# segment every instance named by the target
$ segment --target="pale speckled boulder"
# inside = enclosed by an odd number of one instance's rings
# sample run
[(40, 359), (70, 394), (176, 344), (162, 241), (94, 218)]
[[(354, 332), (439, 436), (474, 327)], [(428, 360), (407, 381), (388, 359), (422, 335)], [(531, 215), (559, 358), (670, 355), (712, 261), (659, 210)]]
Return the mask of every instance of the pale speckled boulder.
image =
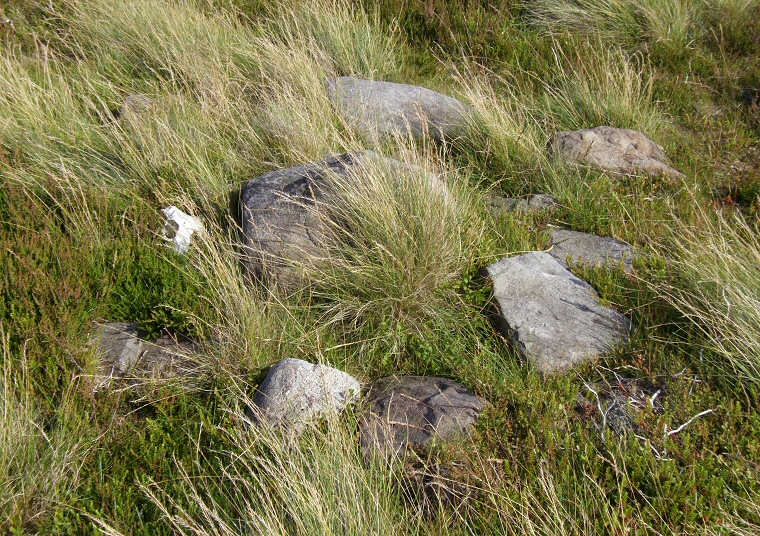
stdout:
[(326, 366), (290, 358), (281, 360), (272, 367), (254, 395), (251, 407), (247, 408), (247, 414), (254, 422), (271, 424), (297, 434), (321, 417), (339, 413), (349, 404), (357, 401), (360, 395), (360, 384), (357, 379), (345, 372)]
[(552, 229), (551, 234), (552, 246), (548, 253), (567, 268), (569, 259), (571, 263), (582, 264), (593, 267), (598, 266), (612, 267), (621, 264), (625, 271), (631, 271), (633, 267), (633, 260), (638, 256), (638, 252), (629, 244), (610, 237), (603, 237), (591, 234), (561, 229)]
[(327, 79), (327, 89), (330, 100), (349, 125), (366, 139), (372, 141), (380, 141), (396, 134), (411, 135), (418, 140), (427, 134), (436, 139), (452, 139), (464, 134), (473, 114), (470, 108), (454, 98), (419, 86), (389, 82), (365, 80), (352, 77), (338, 77)]
[(630, 175), (635, 174), (663, 175), (673, 178), (681, 178), (683, 174), (671, 167), (667, 157), (662, 148), (639, 131), (602, 126), (591, 129), (558, 132), (551, 137), (547, 144), (548, 152), (568, 162), (592, 165), (613, 173)]
[(559, 373), (579, 364), (599, 357), (627, 340), (630, 323), (626, 316), (599, 303), (598, 295), (591, 286), (574, 275), (546, 252), (532, 252), (501, 260), (484, 269), (484, 275), (490, 278), (498, 307), (497, 327), (513, 344), (516, 350), (544, 374)]

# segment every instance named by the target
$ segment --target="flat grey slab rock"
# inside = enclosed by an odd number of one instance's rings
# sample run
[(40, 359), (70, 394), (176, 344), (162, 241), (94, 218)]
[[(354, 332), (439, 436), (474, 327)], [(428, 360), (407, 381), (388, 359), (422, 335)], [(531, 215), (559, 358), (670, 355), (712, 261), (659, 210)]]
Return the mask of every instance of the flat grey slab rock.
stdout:
[(381, 457), (403, 453), (408, 448), (419, 450), (427, 449), (434, 441), (449, 441), (469, 435), (486, 403), (464, 386), (452, 380), (439, 377), (393, 376), (376, 381), (369, 389), (365, 399), (365, 410), (362, 415), (360, 435), (363, 454), (367, 459), (377, 455)]
[(558, 208), (562, 205), (555, 196), (548, 194), (536, 194), (525, 197), (516, 198), (506, 197), (497, 197), (488, 199), (488, 205), (490, 210), (495, 213), (508, 212), (522, 212), (529, 213), (548, 212)]
[(309, 424), (324, 416), (340, 412), (349, 404), (358, 400), (361, 388), (359, 381), (347, 373), (337, 369), (296, 359), (283, 359), (272, 367), (254, 395), (252, 402), (254, 406), (247, 409), (248, 416), (256, 422), (265, 422), (296, 433), (300, 432)]
[(587, 283), (579, 279), (546, 252), (532, 252), (504, 259), (485, 268), (485, 273), (491, 280), (499, 311), (498, 328), (511, 341), (518, 352), (526, 358), (543, 374), (559, 373), (586, 361), (595, 359), (627, 340), (630, 323), (626, 316), (600, 304), (595, 290)]
[(101, 325), (94, 329), (90, 335), (90, 344), (95, 346), (100, 360), (99, 375), (108, 378), (133, 378), (186, 376), (194, 374), (196, 369), (191, 358), (199, 349), (190, 339), (183, 337), (173, 338), (167, 335), (154, 339), (149, 339), (139, 330), (136, 323), (115, 322)]
[(392, 159), (382, 157), (371, 151), (364, 151), (329, 158), (323, 161), (271, 172), (251, 180), (242, 188), (240, 199), (245, 246), (244, 264), (251, 274), (290, 292), (297, 290), (306, 284), (306, 270), (315, 263), (328, 255), (325, 228), (336, 190), (330, 186), (340, 181), (363, 180), (364, 171), (389, 173), (403, 183), (402, 179), (429, 180), (435, 191), (440, 191), (444, 200), (449, 198), (448, 189), (438, 177)]
[(631, 174), (644, 173), (652, 175), (664, 175), (674, 178), (681, 178), (683, 174), (671, 167), (663, 149), (643, 134), (637, 131), (606, 126), (601, 126), (591, 129), (556, 132), (546, 144), (550, 153), (569, 162), (592, 165), (611, 172), (621, 174)]
[(610, 237), (602, 237), (586, 233), (560, 229), (552, 229), (551, 234), (552, 248), (547, 252), (566, 268), (568, 267), (568, 258), (573, 263), (591, 266), (613, 266), (622, 264), (626, 271), (631, 271), (633, 260), (638, 254), (631, 245)]
[(365, 80), (352, 77), (328, 78), (327, 85), (328, 96), (339, 112), (343, 114), (348, 124), (368, 140), (376, 141), (395, 134), (410, 135), (418, 139), (428, 134), (434, 138), (453, 138), (463, 134), (472, 116), (471, 109), (456, 99), (422, 87), (390, 82)]

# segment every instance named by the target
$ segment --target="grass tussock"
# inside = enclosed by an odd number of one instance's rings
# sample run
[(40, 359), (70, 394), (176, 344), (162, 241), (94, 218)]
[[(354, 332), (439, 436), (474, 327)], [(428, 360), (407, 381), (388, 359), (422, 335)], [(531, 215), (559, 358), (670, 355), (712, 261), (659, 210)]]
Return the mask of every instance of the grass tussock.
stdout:
[(677, 284), (663, 289), (666, 299), (699, 329), (704, 336), (708, 356), (712, 356), (714, 369), (737, 386), (746, 385), (755, 388), (760, 384), (760, 350), (756, 335), (760, 326), (758, 283), (760, 260), (760, 243), (754, 223), (749, 223), (740, 215), (728, 216), (719, 214), (713, 218), (702, 212), (696, 227), (677, 221), (669, 251), (673, 254), (672, 267), (676, 275)]

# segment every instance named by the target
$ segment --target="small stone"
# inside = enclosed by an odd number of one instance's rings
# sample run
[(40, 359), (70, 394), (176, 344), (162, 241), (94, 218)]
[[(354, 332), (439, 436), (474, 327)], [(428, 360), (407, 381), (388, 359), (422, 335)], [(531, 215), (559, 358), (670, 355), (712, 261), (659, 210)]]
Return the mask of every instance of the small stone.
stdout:
[(589, 284), (579, 279), (546, 252), (531, 252), (521, 255), (504, 259), (485, 268), (484, 272), (492, 281), (494, 295), (498, 305), (498, 328), (510, 340), (517, 351), (526, 358), (543, 374), (559, 373), (581, 363), (595, 359), (627, 340), (630, 322), (624, 315), (599, 303), (598, 295)]
[(393, 376), (376, 381), (368, 391), (360, 431), (362, 450), (367, 460), (376, 455), (384, 457), (403, 454), (407, 448), (418, 450), (427, 450), (434, 441), (450, 441), (468, 436), (472, 431), (486, 403), (464, 386), (452, 380), (439, 377)]
[(632, 130), (615, 128), (607, 126), (600, 126), (593, 129), (557, 132), (547, 143), (548, 152), (569, 162), (592, 165), (614, 173), (628, 175), (642, 173), (656, 176), (661, 174), (671, 178), (682, 178), (683, 174), (671, 167), (662, 148), (640, 132)]
[(377, 141), (395, 135), (410, 135), (418, 139), (428, 135), (437, 139), (450, 139), (462, 135), (471, 119), (472, 111), (458, 100), (422, 87), (390, 82), (365, 80), (352, 77), (339, 77), (327, 79), (328, 96), (339, 112), (343, 114), (348, 124), (366, 139)]
[(197, 353), (198, 348), (190, 339), (181, 336), (174, 338), (166, 335), (153, 339), (147, 338), (144, 332), (140, 331), (136, 323), (116, 322), (98, 326), (90, 335), (90, 344), (95, 345), (100, 359), (99, 375), (106, 378), (119, 378), (176, 377), (193, 375), (197, 369), (193, 364), (191, 356)]
[(348, 405), (358, 400), (361, 388), (358, 380), (345, 372), (319, 364), (313, 364), (302, 360), (289, 358), (281, 360), (272, 367), (253, 397), (253, 407), (249, 407), (245, 413), (255, 422), (266, 422), (298, 434), (308, 425), (321, 417), (340, 412)]
[(492, 198), (488, 200), (489, 209), (495, 214), (501, 213), (516, 212), (532, 213), (547, 212), (555, 210), (562, 205), (555, 196), (547, 194), (537, 194), (519, 198), (501, 197)]
[(552, 246), (548, 253), (568, 269), (568, 258), (571, 263), (582, 264), (592, 267), (599, 266), (613, 267), (622, 264), (626, 272), (630, 272), (633, 268), (633, 259), (638, 256), (633, 247), (626, 243), (609, 237), (605, 237), (579, 232), (561, 229), (552, 229), (551, 234)]

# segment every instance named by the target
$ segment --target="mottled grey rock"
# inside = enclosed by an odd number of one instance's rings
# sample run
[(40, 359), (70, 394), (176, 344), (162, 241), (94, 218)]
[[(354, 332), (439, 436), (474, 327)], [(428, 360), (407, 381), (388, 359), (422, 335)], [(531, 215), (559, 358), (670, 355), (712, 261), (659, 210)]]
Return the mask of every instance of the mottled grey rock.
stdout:
[(364, 172), (387, 173), (398, 178), (399, 188), (407, 180), (429, 180), (434, 191), (440, 192), (444, 201), (449, 198), (448, 188), (434, 175), (392, 159), (381, 157), (370, 150), (328, 158), (324, 161), (271, 172), (251, 180), (241, 190), (242, 225), (245, 237), (245, 250), (244, 263), (250, 273), (259, 278), (263, 277), (288, 292), (295, 291), (304, 285), (306, 270), (327, 256), (326, 226), (335, 203), (335, 189), (330, 186), (342, 181), (363, 180)]
[(587, 394), (578, 394), (578, 405), (576, 409), (586, 420), (594, 424), (597, 429), (601, 431), (608, 428), (621, 435), (630, 432), (635, 432), (639, 429), (636, 421), (640, 412), (648, 407), (655, 415), (664, 412), (665, 386), (657, 386), (646, 380), (627, 378), (617, 376), (612, 382), (599, 382), (586, 386)]
[(155, 104), (154, 100), (149, 96), (142, 94), (131, 94), (126, 97), (118, 114), (119, 119), (129, 125), (137, 121), (153, 108)]
[(489, 209), (495, 213), (520, 211), (527, 213), (548, 212), (559, 208), (561, 205), (559, 201), (555, 196), (548, 194), (536, 194), (525, 197), (518, 198), (502, 197), (492, 198), (488, 200)]
[(674, 178), (683, 177), (681, 173), (671, 167), (663, 149), (640, 132), (606, 126), (600, 126), (593, 129), (557, 132), (548, 142), (547, 146), (550, 153), (569, 162), (593, 165), (605, 170), (620, 174), (631, 174), (644, 173), (652, 175), (664, 175)]
[(338, 111), (343, 114), (348, 124), (368, 140), (376, 141), (395, 134), (410, 135), (416, 138), (421, 138), (426, 134), (438, 139), (443, 138), (449, 139), (462, 135), (472, 116), (470, 108), (453, 98), (422, 87), (389, 82), (364, 80), (351, 77), (339, 77), (327, 79), (328, 96)]
[(360, 384), (354, 377), (342, 371), (319, 364), (314, 364), (298, 359), (283, 359), (273, 366), (257, 390), (253, 398), (253, 407), (247, 408), (247, 415), (256, 422), (266, 422), (297, 433), (322, 416), (326, 416), (341, 411), (349, 404), (358, 400), (360, 393)]
[(558, 261), (567, 269), (569, 258), (572, 263), (593, 266), (614, 266), (621, 263), (626, 271), (632, 271), (632, 263), (637, 254), (633, 247), (626, 243), (610, 237), (601, 237), (596, 235), (561, 229), (552, 229), (551, 234), (552, 248), (547, 252)]
[(382, 457), (405, 452), (407, 448), (418, 450), (427, 449), (435, 440), (448, 441), (469, 435), (486, 403), (461, 384), (445, 378), (437, 377), (393, 376), (376, 381), (368, 390), (360, 431), (362, 450), (367, 459), (376, 454)]
[(175, 377), (193, 375), (198, 371), (193, 362), (192, 356), (198, 352), (197, 346), (189, 339), (181, 336), (174, 338), (166, 335), (153, 339), (147, 338), (144, 332), (139, 331), (136, 323), (115, 322), (98, 326), (90, 335), (90, 344), (96, 346), (99, 359), (99, 375), (106, 378), (120, 378)]
[(626, 341), (630, 323), (624, 315), (599, 303), (598, 295), (590, 285), (575, 276), (546, 252), (531, 252), (521, 255), (504, 259), (485, 268), (485, 273), (491, 280), (499, 311), (498, 326), (501, 332), (510, 339), (518, 352), (525, 357), (543, 374), (559, 373), (587, 360), (592, 360)]

